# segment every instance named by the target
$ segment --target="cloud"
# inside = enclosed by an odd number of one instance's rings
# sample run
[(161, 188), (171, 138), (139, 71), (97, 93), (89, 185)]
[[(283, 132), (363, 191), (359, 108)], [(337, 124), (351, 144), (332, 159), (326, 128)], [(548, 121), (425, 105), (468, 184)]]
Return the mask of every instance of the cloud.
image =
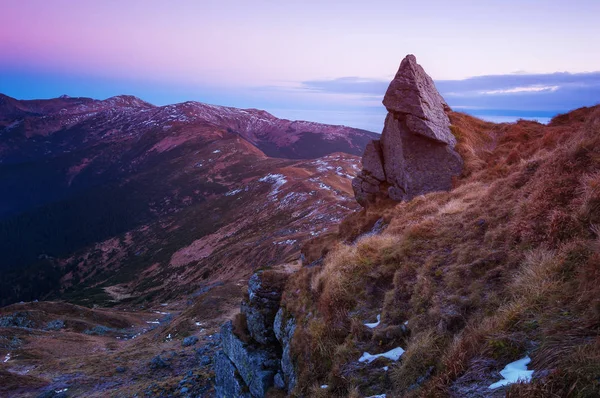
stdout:
[[(500, 113), (516, 115), (520, 112), (533, 113), (537, 112), (541, 115), (555, 114), (583, 106), (591, 106), (600, 102), (600, 72), (578, 73), (563, 72), (548, 74), (535, 74), (519, 72), (513, 74), (480, 76), (459, 80), (439, 80), (435, 82), (438, 89), (450, 106), (479, 114), (487, 110), (495, 114)], [(352, 95), (363, 101), (381, 101), (389, 83), (387, 80), (352, 77), (343, 77), (329, 80), (315, 80), (302, 82), (298, 89), (324, 93), (334, 93), (340, 95)]]
[(481, 91), (482, 94), (492, 95), (501, 94), (511, 94), (518, 93), (535, 92), (550, 91), (554, 91), (558, 90), (559, 86), (552, 86), (532, 85), (534, 86), (522, 87), (517, 87), (506, 89), (491, 90), (485, 91)]

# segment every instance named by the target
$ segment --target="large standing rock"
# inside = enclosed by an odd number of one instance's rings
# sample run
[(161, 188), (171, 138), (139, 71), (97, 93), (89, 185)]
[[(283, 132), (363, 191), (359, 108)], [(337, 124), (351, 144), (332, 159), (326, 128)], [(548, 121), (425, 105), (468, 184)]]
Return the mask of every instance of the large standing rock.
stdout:
[(390, 198), (397, 201), (408, 200), (414, 197), (428, 192), (452, 189), (452, 177), (461, 174), (463, 161), (455, 150), (456, 140), (450, 129), (450, 122), (446, 112), (450, 109), (435, 87), (433, 81), (417, 63), (414, 55), (408, 55), (402, 62), (384, 97), (383, 103), (388, 112), (380, 141), (372, 141), (367, 147), (363, 156), (363, 169), (352, 183), (357, 201), (364, 207), (380, 198)]
[(234, 365), (244, 382), (248, 387), (253, 397), (264, 397), (267, 391), (274, 383), (274, 378), (279, 366), (279, 362), (277, 352), (267, 347), (255, 347), (254, 345), (245, 343), (236, 336), (233, 330), (232, 322), (230, 321), (222, 326), (221, 331), (221, 342), (223, 351)]

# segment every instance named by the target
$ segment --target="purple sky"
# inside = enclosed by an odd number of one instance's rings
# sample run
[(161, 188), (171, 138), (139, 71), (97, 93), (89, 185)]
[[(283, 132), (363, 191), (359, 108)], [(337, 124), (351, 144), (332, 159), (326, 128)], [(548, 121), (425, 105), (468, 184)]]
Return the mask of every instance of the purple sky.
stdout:
[[(600, 101), (600, 79), (593, 72), (600, 71), (600, 1), (505, 0), (501, 1), (352, 1), (196, 0), (192, 1), (116, 0), (3, 0), (0, 9), (0, 92), (19, 98), (44, 98), (64, 94), (102, 98), (119, 94), (134, 94), (156, 104), (195, 100), (225, 105), (264, 108), (279, 116), (347, 124), (379, 130), (383, 109), (379, 102), (402, 57), (413, 52), (452, 106), (484, 115), (488, 109), (491, 115), (539, 117)], [(556, 72), (568, 72), (572, 74), (552, 75)]]

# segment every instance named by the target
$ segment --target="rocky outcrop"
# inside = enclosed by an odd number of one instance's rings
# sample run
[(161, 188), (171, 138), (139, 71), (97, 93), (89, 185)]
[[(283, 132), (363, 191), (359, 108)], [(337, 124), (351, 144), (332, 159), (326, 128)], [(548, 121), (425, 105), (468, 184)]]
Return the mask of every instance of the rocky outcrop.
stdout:
[(417, 63), (414, 55), (408, 55), (402, 62), (383, 99), (383, 103), (388, 112), (380, 140), (375, 140), (368, 144), (363, 155), (363, 169), (353, 181), (353, 187), (357, 201), (364, 207), (382, 198), (389, 198), (396, 201), (409, 200), (414, 197), (431, 191), (448, 190), (452, 187), (452, 178), (460, 174), (462, 170), (463, 161), (455, 150), (456, 140), (450, 129), (450, 122), (446, 113), (450, 109), (435, 87), (433, 81)]
[(274, 386), (285, 391), (291, 391), (296, 383), (295, 370), (290, 351), (291, 341), (296, 327), (294, 318), (286, 315), (280, 307), (281, 296), (289, 273), (284, 271), (268, 270), (258, 272), (249, 279), (248, 295), (243, 301), (241, 307), (242, 314), (236, 321), (236, 330), (247, 328), (240, 335), (249, 334), (242, 340), (237, 334), (231, 321), (221, 327), (221, 343), (223, 355), (215, 359), (216, 387), (216, 396), (219, 398), (235, 396), (248, 397), (264, 397), (268, 389)]
[(215, 375), (215, 387), (216, 397), (229, 398), (252, 398), (246, 386), (239, 373), (233, 364), (225, 354), (225, 353), (221, 351), (216, 354), (214, 361)]
[(287, 274), (282, 272), (272, 271), (262, 271), (254, 274), (250, 279), (248, 285), (248, 298), (242, 301), (241, 311), (246, 317), (248, 330), (253, 339), (262, 344), (267, 344), (275, 342), (275, 335), (273, 331), (273, 323), (278, 310), (284, 285), (287, 278)]
[(291, 341), (296, 328), (296, 323), (294, 318), (290, 316), (286, 316), (283, 308), (280, 308), (277, 312), (273, 326), (274, 332), (282, 348), (281, 363), (281, 369), (275, 377), (275, 385), (280, 389), (287, 391), (292, 391), (296, 384), (296, 373), (291, 354)]
[(279, 358), (274, 348), (268, 347), (262, 347), (242, 342), (234, 333), (232, 323), (228, 322), (221, 327), (221, 342), (223, 351), (235, 367), (253, 397), (261, 397), (265, 396), (267, 390), (273, 385), (275, 376), (279, 367)]

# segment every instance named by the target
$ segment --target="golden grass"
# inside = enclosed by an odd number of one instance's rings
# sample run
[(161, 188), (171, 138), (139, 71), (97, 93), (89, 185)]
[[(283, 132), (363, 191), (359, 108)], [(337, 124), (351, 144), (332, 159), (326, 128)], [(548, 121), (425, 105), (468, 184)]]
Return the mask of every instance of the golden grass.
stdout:
[[(582, 109), (554, 119), (548, 126), (526, 121), (496, 125), (454, 112), (450, 116), (466, 168), (453, 191), (424, 195), (405, 203), (381, 204), (348, 217), (328, 248), (323, 267), (303, 270), (293, 276), (284, 296), (284, 304), (298, 320), (293, 352), (299, 368), (298, 392), (308, 394), (313, 380), (336, 380), (336, 392), (362, 391), (366, 376), (359, 371), (341, 374), (340, 370), (357, 359), (352, 347), (376, 350), (405, 343), (406, 355), (392, 373), (394, 396), (446, 396), (456, 381), (479, 359), (493, 360), (499, 368), (529, 352), (534, 369), (547, 371), (548, 376), (528, 385), (515, 385), (508, 390), (509, 396), (534, 396), (538, 393), (550, 396), (600, 396), (599, 368), (600, 292), (600, 107)], [(352, 241), (382, 217), (388, 225), (383, 234)], [(383, 325), (379, 331), (366, 331), (359, 323), (381, 310)], [(410, 336), (396, 332), (405, 321), (409, 321)], [(381, 383), (375, 376), (370, 383)]]

